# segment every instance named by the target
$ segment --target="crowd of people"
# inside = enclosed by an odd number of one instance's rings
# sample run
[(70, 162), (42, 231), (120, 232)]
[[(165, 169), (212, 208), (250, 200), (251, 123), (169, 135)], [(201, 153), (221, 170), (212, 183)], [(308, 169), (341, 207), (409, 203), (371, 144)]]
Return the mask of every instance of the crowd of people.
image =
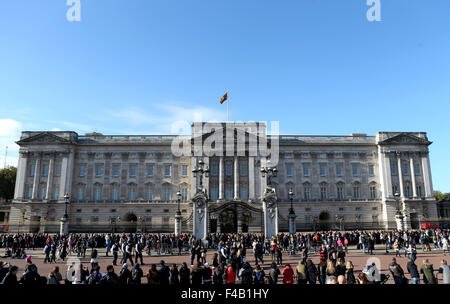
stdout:
[[(383, 284), (392, 276), (395, 284), (420, 284), (422, 275), (422, 283), (433, 284), (438, 282), (437, 275), (442, 273), (442, 283), (450, 284), (450, 271), (445, 260), (441, 260), (441, 265), (435, 270), (428, 259), (424, 259), (419, 268), (416, 264), (417, 246), (421, 246), (423, 252), (430, 251), (433, 244), (435, 250), (441, 250), (445, 256), (448, 251), (449, 231), (437, 229), (416, 231), (362, 231), (299, 233), (291, 235), (282, 233), (272, 238), (266, 238), (261, 234), (210, 234), (204, 242), (189, 234), (176, 235), (172, 234), (73, 234), (65, 235), (35, 234), (4, 234), (0, 236), (0, 243), (7, 253), (3, 258), (26, 258), (25, 272), (18, 278), (18, 267), (9, 264), (1, 265), (0, 274), (0, 282), (5, 285), (24, 284), (174, 284), (276, 284), (280, 282), (287, 284)], [(389, 266), (389, 274), (381, 274), (374, 263), (359, 271), (355, 270), (347, 255), (349, 246), (355, 246), (364, 254), (373, 254), (376, 244), (382, 244), (387, 253), (394, 248), (395, 256)], [(79, 264), (70, 265), (66, 271), (64, 280), (58, 266), (54, 267), (47, 277), (41, 276), (31, 258), (25, 251), (37, 250), (43, 247), (44, 263), (54, 263), (58, 260), (64, 261), (68, 255), (86, 258), (86, 251), (90, 249), (90, 268)], [(145, 273), (143, 257), (144, 253), (155, 256), (190, 254), (190, 266), (185, 263), (167, 266), (162, 259), (159, 266), (152, 264)], [(105, 248), (105, 256), (112, 256), (112, 263), (105, 268), (103, 275), (99, 265), (98, 248)], [(410, 280), (406, 279), (405, 272), (396, 259), (400, 255), (400, 249), (404, 249), (404, 255), (408, 260), (405, 268), (410, 276)], [(283, 254), (300, 257), (297, 265), (283, 264)], [(212, 261), (207, 261), (207, 250), (214, 250)], [(318, 255), (320, 263), (314, 264), (311, 255)], [(251, 249), (253, 260), (246, 252)], [(117, 274), (114, 266), (121, 266)]]

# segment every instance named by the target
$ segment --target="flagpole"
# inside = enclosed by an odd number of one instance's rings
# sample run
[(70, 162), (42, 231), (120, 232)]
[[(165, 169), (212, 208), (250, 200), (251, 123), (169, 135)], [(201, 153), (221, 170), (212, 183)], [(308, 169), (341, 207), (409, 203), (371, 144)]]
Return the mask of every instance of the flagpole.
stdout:
[(230, 100), (229, 95), (227, 90), (227, 98), (228, 96), (227, 101), (227, 122), (231, 121), (229, 119), (229, 98)]

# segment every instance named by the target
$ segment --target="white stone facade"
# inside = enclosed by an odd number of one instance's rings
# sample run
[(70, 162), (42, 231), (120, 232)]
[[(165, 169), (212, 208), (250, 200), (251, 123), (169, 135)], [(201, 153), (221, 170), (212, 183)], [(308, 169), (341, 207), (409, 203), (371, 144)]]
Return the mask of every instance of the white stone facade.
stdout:
[[(70, 231), (174, 231), (175, 214), (178, 209), (177, 192), (181, 192), (182, 232), (192, 232), (192, 204), (190, 200), (196, 190), (196, 179), (191, 176), (198, 157), (190, 156), (175, 157), (170, 149), (174, 136), (166, 135), (107, 136), (96, 133), (80, 136), (74, 132), (23, 132), (19, 141), (20, 153), (15, 193), (10, 215), (10, 231), (36, 231), (59, 232), (59, 221), (65, 211), (64, 193), (70, 196), (68, 208)], [(297, 231), (324, 228), (361, 229), (395, 228), (396, 202), (393, 191), (399, 191), (401, 208), (406, 216), (406, 227), (417, 227), (421, 221), (437, 221), (437, 211), (433, 191), (428, 147), (430, 143), (425, 133), (397, 132), (380, 132), (373, 136), (355, 134), (348, 136), (323, 136), (279, 135), (279, 149), (278, 176), (272, 179), (279, 200), (277, 218), (279, 231), (288, 231), (288, 216), (290, 205), (288, 192), (291, 187), (295, 195), (293, 202)], [(266, 182), (259, 172), (266, 159), (258, 155), (251, 157), (247, 150), (245, 155), (202, 157), (211, 174), (202, 182), (210, 198), (208, 215), (210, 231), (263, 232), (263, 220), (261, 199)]]

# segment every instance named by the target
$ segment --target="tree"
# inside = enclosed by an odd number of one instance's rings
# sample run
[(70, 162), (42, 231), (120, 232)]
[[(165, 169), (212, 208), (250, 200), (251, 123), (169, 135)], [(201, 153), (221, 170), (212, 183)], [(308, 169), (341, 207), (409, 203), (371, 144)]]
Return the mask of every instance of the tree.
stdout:
[(0, 172), (0, 198), (3, 199), (9, 200), (13, 199), (14, 195), (15, 182), (16, 180), (17, 168), (15, 167), (6, 167), (8, 168), (1, 169)]
[(436, 201), (439, 202), (446, 201), (450, 201), (450, 193), (443, 193), (439, 191), (435, 191), (434, 194)]

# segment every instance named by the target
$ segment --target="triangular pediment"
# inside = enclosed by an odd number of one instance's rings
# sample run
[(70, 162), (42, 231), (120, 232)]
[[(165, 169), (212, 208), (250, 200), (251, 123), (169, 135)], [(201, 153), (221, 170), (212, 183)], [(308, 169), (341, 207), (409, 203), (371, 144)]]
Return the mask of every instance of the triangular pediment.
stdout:
[[(225, 143), (227, 134), (226, 133), (226, 129), (224, 128), (217, 128), (219, 129), (209, 132), (207, 132), (201, 135), (194, 137), (191, 138), (191, 142), (194, 143), (199, 137), (203, 138), (201, 140), (202, 142), (216, 132), (222, 132), (223, 140)], [(262, 140), (266, 141), (266, 140), (270, 142), (270, 140), (269, 136), (261, 136), (260, 134), (246, 131), (243, 131), (245, 142), (249, 142), (250, 138), (251, 139), (259, 141)], [(234, 133), (234, 140), (235, 144), (237, 142), (237, 138), (238, 136), (236, 130)]]
[(431, 142), (423, 138), (418, 137), (412, 134), (406, 133), (401, 133), (399, 134), (394, 136), (383, 141), (378, 144), (383, 145), (409, 145), (414, 144), (425, 145), (429, 145), (432, 143)]
[(16, 142), (18, 145), (29, 144), (50, 144), (54, 143), (59, 144), (67, 144), (71, 143), (69, 140), (48, 132), (43, 132), (27, 138), (26, 138)]

